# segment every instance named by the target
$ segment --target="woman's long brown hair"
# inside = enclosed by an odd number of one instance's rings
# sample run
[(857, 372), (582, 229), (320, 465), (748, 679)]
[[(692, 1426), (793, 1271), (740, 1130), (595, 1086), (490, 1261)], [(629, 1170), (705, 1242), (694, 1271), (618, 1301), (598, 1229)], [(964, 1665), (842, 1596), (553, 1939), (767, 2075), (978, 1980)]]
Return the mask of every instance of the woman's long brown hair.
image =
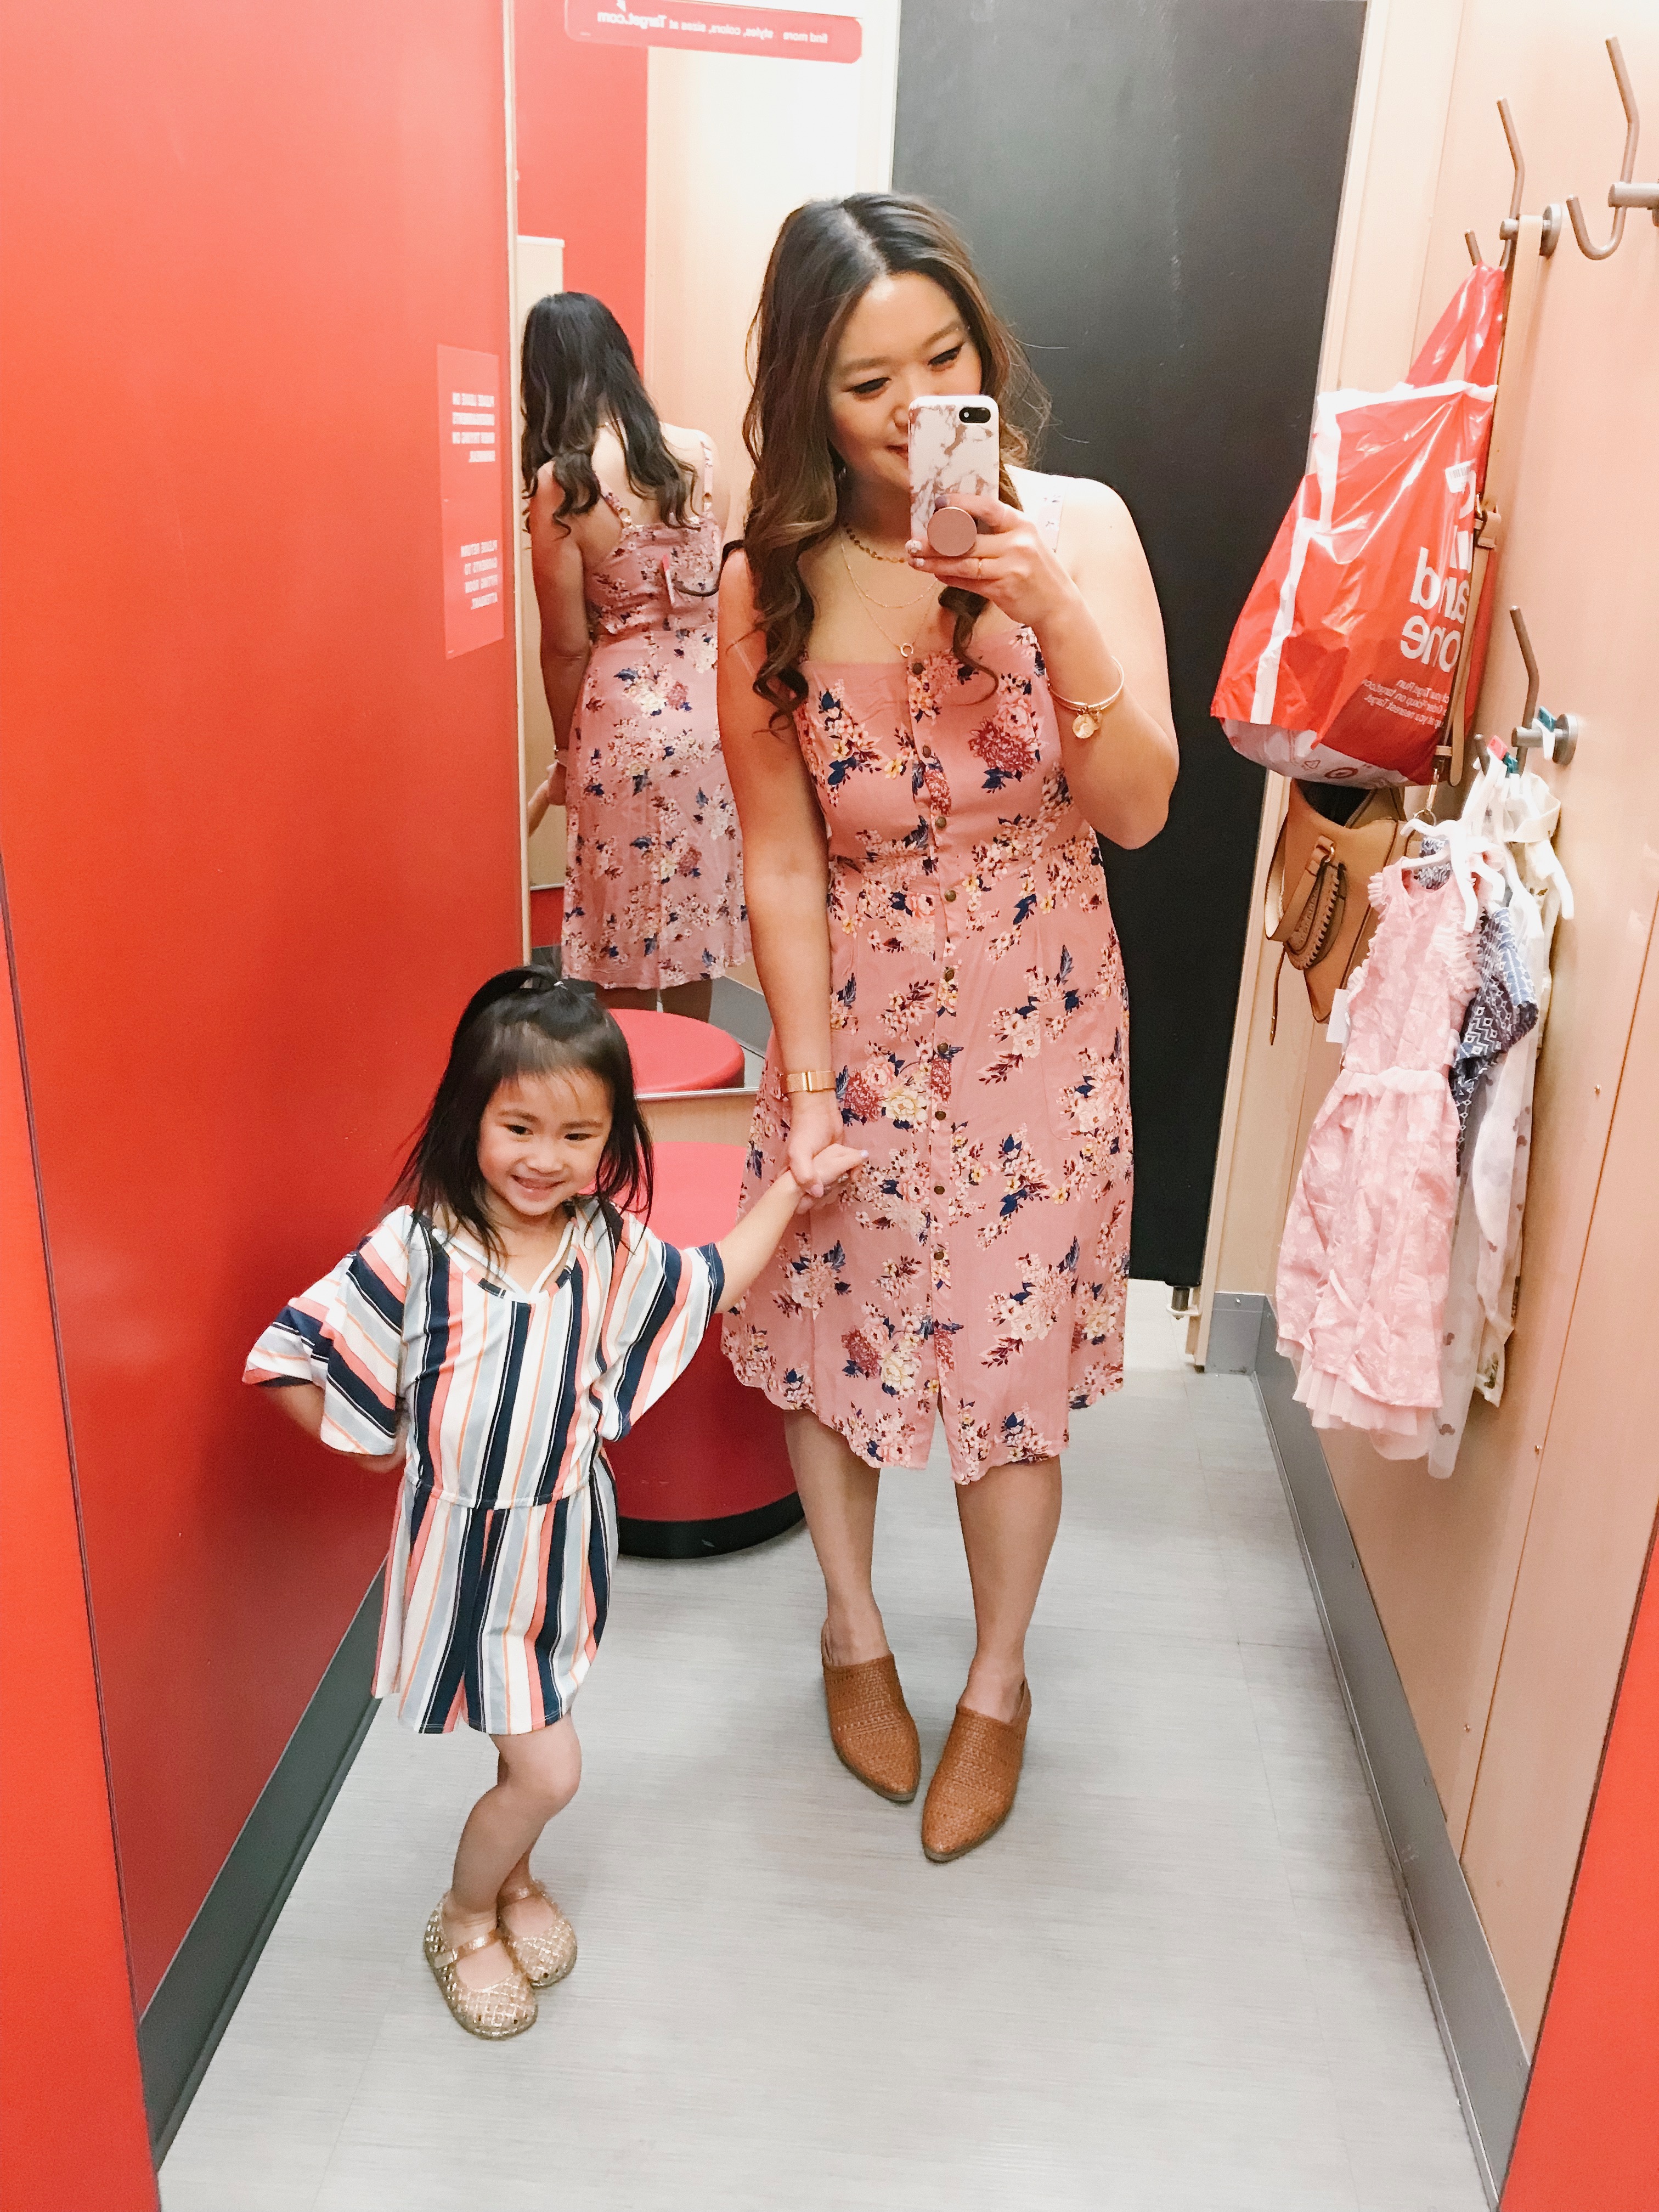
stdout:
[[(752, 689), (784, 718), (808, 696), (801, 665), (816, 612), (799, 565), (802, 554), (827, 541), (837, 526), (843, 465), (830, 441), (829, 383), (836, 351), (848, 316), (871, 283), (880, 276), (915, 273), (931, 278), (951, 295), (980, 359), (982, 392), (999, 404), (1001, 497), (1019, 505), (1007, 469), (1023, 461), (1048, 416), (1048, 401), (1017, 339), (992, 308), (962, 240), (942, 214), (923, 200), (885, 192), (807, 203), (786, 218), (772, 251), (751, 334), (755, 380), (743, 427), (754, 468), (744, 540), (765, 654)], [(954, 617), (953, 651), (970, 667), (969, 640), (985, 599), (953, 586), (940, 599)]]
[(580, 292), (546, 295), (532, 306), (526, 321), (521, 348), (521, 391), (525, 420), (520, 454), (526, 497), (533, 496), (540, 467), (550, 460), (552, 475), (562, 495), (561, 526), (594, 509), (602, 494), (592, 457), (596, 437), (607, 422), (614, 426), (623, 447), (628, 480), (635, 492), (655, 501), (662, 521), (676, 525), (686, 520), (695, 473), (673, 454), (664, 436), (661, 422), (640, 374), (626, 334), (612, 313), (596, 296)]

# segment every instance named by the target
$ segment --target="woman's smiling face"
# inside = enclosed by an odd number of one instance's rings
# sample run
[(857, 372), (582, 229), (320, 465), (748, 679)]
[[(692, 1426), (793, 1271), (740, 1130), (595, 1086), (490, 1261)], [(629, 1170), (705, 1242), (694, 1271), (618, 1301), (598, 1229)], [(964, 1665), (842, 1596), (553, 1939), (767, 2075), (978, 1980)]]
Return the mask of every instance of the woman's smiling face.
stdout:
[(829, 404), (831, 443), (854, 478), (888, 492), (908, 493), (908, 407), (913, 399), (934, 395), (974, 395), (981, 390), (981, 362), (951, 295), (931, 278), (914, 272), (876, 278), (862, 295), (844, 325), (830, 371)]

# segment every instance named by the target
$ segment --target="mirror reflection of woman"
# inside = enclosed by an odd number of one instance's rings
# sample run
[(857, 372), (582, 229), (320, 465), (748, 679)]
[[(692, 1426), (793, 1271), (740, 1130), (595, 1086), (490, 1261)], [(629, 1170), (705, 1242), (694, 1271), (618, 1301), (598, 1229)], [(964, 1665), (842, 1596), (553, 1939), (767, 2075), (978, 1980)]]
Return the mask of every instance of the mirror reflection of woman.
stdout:
[(522, 470), (541, 631), (541, 668), (557, 748), (545, 782), (531, 798), (532, 827), (551, 803), (568, 811), (562, 972), (597, 984), (607, 1006), (665, 1009), (708, 1019), (714, 980), (748, 958), (738, 821), (719, 745), (715, 700), (715, 597), (728, 495), (713, 442), (703, 432), (662, 422), (646, 390), (623, 327), (598, 298), (570, 292), (541, 299), (528, 314), (522, 346)]
[[(922, 1467), (942, 1421), (974, 1593), (975, 1654), (921, 1820), (927, 1855), (949, 1860), (983, 1842), (1012, 1809), (1030, 1709), (1024, 1644), (1058, 1523), (1067, 1416), (1121, 1383), (1131, 1189), (1126, 996), (1096, 836), (1139, 847), (1162, 827), (1177, 766), (1159, 608), (1136, 531), (1120, 498), (1098, 483), (1015, 470), (1042, 398), (949, 225), (922, 202), (865, 194), (798, 209), (775, 243), (757, 321), (756, 384), (745, 433), (757, 464), (742, 555), (727, 561), (720, 598), (721, 733), (743, 826), (750, 928), (774, 1029), (751, 1141), (750, 1187), (846, 1134), (870, 1159), (842, 1194), (800, 1220), (726, 1328), (735, 1370), (786, 1408), (793, 1462), (827, 1591), (822, 1653), (831, 1736), (842, 1759), (880, 1795), (905, 1802), (920, 1785), (920, 1748), (871, 1583), (879, 1469)], [(908, 406), (924, 394), (995, 397), (1004, 428), (1001, 498), (972, 502), (978, 541), (957, 561), (909, 543)]]

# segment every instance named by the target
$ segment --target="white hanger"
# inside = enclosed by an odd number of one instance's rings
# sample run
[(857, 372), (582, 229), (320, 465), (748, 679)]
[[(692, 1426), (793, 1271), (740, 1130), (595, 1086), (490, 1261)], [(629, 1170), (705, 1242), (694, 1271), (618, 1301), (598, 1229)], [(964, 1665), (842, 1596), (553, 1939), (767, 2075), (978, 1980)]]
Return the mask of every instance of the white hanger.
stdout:
[(1494, 867), (1486, 857), (1486, 847), (1497, 842), (1489, 838), (1473, 836), (1462, 817), (1436, 823), (1419, 817), (1409, 826), (1420, 829), (1434, 840), (1433, 848), (1394, 864), (1401, 871), (1449, 864), (1463, 896), (1466, 928), (1473, 932), (1480, 916), (1480, 901), (1475, 886), (1476, 878), (1498, 886), (1505, 881), (1501, 868)]

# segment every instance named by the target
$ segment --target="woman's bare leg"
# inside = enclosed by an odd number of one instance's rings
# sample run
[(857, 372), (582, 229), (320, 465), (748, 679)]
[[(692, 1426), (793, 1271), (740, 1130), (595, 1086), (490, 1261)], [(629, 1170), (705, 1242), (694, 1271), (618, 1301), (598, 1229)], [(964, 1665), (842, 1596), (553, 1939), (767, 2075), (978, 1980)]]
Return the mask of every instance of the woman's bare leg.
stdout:
[(601, 988), (598, 994), (601, 1004), (609, 1010), (627, 1010), (657, 1011), (658, 995), (656, 990), (641, 990), (628, 988)]
[(713, 981), (701, 979), (678, 986), (664, 988), (660, 995), (663, 1010), (703, 1022), (709, 1020), (712, 1004)]
[[(514, 1874), (527, 1873), (530, 1851), (546, 1825), (574, 1796), (580, 1778), (580, 1749), (572, 1721), (568, 1717), (544, 1729), (520, 1735), (494, 1736), (499, 1756), (497, 1782), (472, 1807), (458, 1847), (450, 1890), (443, 1902), (443, 1923), (452, 1942), (461, 1943), (496, 1925), (499, 1893)], [(461, 1981), (476, 1989), (501, 1979), (507, 1963), (504, 1949), (495, 1943), (465, 1956), (456, 1969)]]
[(879, 1473), (860, 1458), (842, 1437), (809, 1413), (786, 1413), (786, 1434), (792, 1465), (826, 1589), (825, 1653), (833, 1665), (855, 1664), (885, 1656), (889, 1647), (872, 1586), (872, 1559)]
[(1057, 1457), (1037, 1462), (1000, 1465), (957, 1491), (957, 1505), (974, 1595), (977, 1643), (963, 1698), (970, 1710), (1005, 1722), (1014, 1719), (1025, 1676), (1024, 1641), (1059, 1523), (1061, 1498), (1060, 1464)]

